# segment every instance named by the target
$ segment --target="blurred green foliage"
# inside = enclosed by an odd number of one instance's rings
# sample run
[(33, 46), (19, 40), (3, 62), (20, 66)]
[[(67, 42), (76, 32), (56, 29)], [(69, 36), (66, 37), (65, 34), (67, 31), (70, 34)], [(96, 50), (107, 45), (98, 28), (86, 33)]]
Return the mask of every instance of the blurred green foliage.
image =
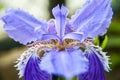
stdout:
[(116, 17), (119, 16), (120, 18), (120, 0), (112, 0), (112, 6), (114, 13)]
[[(114, 34), (119, 35), (120, 33), (120, 17), (117, 18), (119, 19), (115, 19), (113, 16), (114, 19), (113, 19), (110, 27), (108, 31), (109, 34), (114, 35)], [(120, 15), (120, 14), (119, 13), (119, 15)]]
[(0, 9), (2, 9), (3, 8), (3, 4), (1, 2), (0, 4)]
[(4, 51), (9, 50), (15, 47), (21, 47), (23, 45), (19, 43), (14, 41), (14, 40), (10, 38), (6, 38), (1, 41), (0, 42), (0, 51)]

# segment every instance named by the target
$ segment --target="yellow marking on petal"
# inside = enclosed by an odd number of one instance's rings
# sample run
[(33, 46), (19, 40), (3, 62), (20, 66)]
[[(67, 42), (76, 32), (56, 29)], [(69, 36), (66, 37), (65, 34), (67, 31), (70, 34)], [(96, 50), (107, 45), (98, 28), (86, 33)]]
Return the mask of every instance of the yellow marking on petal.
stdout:
[(45, 52), (42, 50), (39, 52), (39, 56), (42, 57), (43, 57), (43, 56)]
[(59, 41), (58, 43), (57, 41), (56, 46), (57, 47), (59, 51), (61, 51), (65, 50), (65, 47), (63, 43), (62, 45)]

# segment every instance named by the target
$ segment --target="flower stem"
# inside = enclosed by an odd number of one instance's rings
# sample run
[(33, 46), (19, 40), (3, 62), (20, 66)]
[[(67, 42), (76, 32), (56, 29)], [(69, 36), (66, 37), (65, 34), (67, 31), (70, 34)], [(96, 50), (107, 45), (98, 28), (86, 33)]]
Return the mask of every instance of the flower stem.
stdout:
[(64, 78), (59, 76), (53, 75), (52, 76), (52, 80), (78, 80), (78, 77), (76, 76), (72, 78)]
[(74, 80), (71, 78), (67, 79), (64, 80)]

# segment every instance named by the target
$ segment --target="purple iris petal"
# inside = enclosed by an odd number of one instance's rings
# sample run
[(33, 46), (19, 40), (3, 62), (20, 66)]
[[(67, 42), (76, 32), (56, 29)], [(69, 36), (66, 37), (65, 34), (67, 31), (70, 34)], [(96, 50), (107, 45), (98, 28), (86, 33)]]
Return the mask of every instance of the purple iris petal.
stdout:
[(41, 38), (41, 40), (45, 40), (56, 39), (59, 41), (60, 41), (59, 37), (57, 35), (51, 34), (43, 34)]
[(63, 40), (68, 39), (80, 40), (81, 42), (84, 38), (83, 33), (77, 32), (73, 32), (66, 34), (63, 38)]
[(24, 75), (24, 79), (27, 80), (51, 80), (51, 78), (50, 74), (49, 74), (46, 72), (41, 70), (39, 66), (41, 60), (40, 59), (37, 55), (33, 54), (30, 58), (26, 66)]
[(51, 34), (56, 34), (55, 24), (55, 20), (54, 19), (50, 19), (48, 22), (49, 26), (48, 33)]
[(109, 8), (109, 9), (105, 18), (103, 21), (103, 22), (105, 22), (100, 25), (105, 27), (98, 29), (101, 31), (98, 31), (100, 35), (104, 35), (107, 31), (106, 27), (107, 28), (108, 28), (111, 22), (112, 16), (113, 15), (112, 8)]
[(98, 57), (95, 52), (91, 51), (91, 52), (86, 54), (87, 59), (88, 57), (89, 63), (89, 68), (88, 72), (85, 73), (81, 75), (79, 75), (79, 80), (105, 80), (104, 69), (103, 65), (99, 58)]
[(69, 20), (66, 21), (65, 33), (66, 34), (70, 33), (71, 32), (72, 32), (71, 26), (69, 22)]
[(52, 11), (56, 21), (56, 28), (58, 36), (61, 38), (64, 36), (65, 28), (65, 24), (66, 18), (68, 14), (68, 9), (62, 5), (60, 9), (60, 6), (58, 4), (55, 8), (54, 7)]
[(97, 36), (102, 35), (106, 33), (106, 27), (107, 29), (111, 21), (112, 15), (112, 10), (109, 9), (111, 9), (110, 4), (111, 6), (111, 0), (99, 0), (101, 1), (95, 0), (88, 0), (88, 2), (84, 5), (82, 9), (78, 10), (75, 15), (72, 16), (74, 17), (72, 17), (70, 22), (73, 28), (80, 32), (83, 32), (84, 33), (86, 37), (90, 37), (93, 38)]
[(46, 52), (41, 61), (40, 67), (41, 69), (53, 74), (55, 74), (69, 78), (74, 77), (76, 75), (81, 74), (87, 71), (88, 69), (88, 61), (85, 57), (85, 56), (81, 50), (77, 49), (69, 49), (71, 50), (60, 51), (54, 50), (47, 53)]
[(42, 21), (42, 20), (40, 21), (36, 19), (31, 15), (30, 15), (27, 13), (19, 9), (8, 9), (10, 10), (6, 11), (6, 13), (2, 18), (2, 19), (5, 23), (4, 28), (10, 37), (17, 41), (18, 41), (23, 44), (27, 44), (29, 42), (37, 40), (39, 38), (41, 38), (41, 34), (45, 33), (47, 28), (47, 26), (46, 22)]

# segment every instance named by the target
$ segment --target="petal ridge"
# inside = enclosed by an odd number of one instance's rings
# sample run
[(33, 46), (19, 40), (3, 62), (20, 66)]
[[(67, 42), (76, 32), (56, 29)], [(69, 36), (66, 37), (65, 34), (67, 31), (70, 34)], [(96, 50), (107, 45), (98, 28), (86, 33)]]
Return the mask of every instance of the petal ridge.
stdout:
[(95, 53), (94, 51), (90, 50), (89, 49), (87, 53), (86, 51), (86, 57), (88, 58), (89, 62), (89, 68), (88, 72), (85, 73), (81, 75), (79, 75), (79, 80), (105, 80), (104, 69), (103, 65), (99, 58), (98, 57)]
[[(4, 21), (5, 25), (4, 23), (4, 28), (10, 37), (14, 39), (16, 41), (18, 41), (23, 44), (27, 44), (29, 42), (34, 41), (40, 38), (41, 36), (41, 34), (46, 33), (47, 25), (47, 23), (46, 22), (42, 20), (38, 20), (36, 19), (31, 15), (26, 12), (21, 10), (22, 9), (12, 9), (14, 8), (10, 9), (6, 11), (5, 15), (4, 15), (0, 18)], [(37, 27), (37, 32), (36, 30)]]
[(106, 33), (106, 29), (107, 29), (111, 22), (112, 17), (113, 13), (111, 9), (110, 11), (111, 7), (111, 0), (89, 0), (83, 7), (83, 8), (77, 11), (76, 10), (75, 16), (74, 14), (70, 21), (71, 24), (74, 29), (79, 32), (79, 31), (84, 33), (86, 38), (89, 37), (93, 38), (97, 36), (101, 36), (105, 34)]
[(75, 49), (77, 50), (73, 49), (69, 49), (71, 50), (59, 51), (55, 51), (55, 50), (48, 52), (50, 53), (45, 53), (44, 57), (42, 58), (40, 66), (42, 70), (44, 70), (51, 74), (51, 73), (54, 74), (68, 78), (71, 78), (79, 74), (81, 74), (87, 71), (88, 69), (88, 61), (85, 56), (82, 52), (81, 50)]
[(56, 30), (58, 35), (62, 40), (63, 35), (64, 37), (65, 28), (65, 24), (66, 18), (68, 14), (68, 9), (64, 6), (62, 4), (61, 9), (59, 5), (58, 5), (54, 8), (53, 8), (52, 12), (56, 20), (56, 25), (55, 23), (56, 26)]

